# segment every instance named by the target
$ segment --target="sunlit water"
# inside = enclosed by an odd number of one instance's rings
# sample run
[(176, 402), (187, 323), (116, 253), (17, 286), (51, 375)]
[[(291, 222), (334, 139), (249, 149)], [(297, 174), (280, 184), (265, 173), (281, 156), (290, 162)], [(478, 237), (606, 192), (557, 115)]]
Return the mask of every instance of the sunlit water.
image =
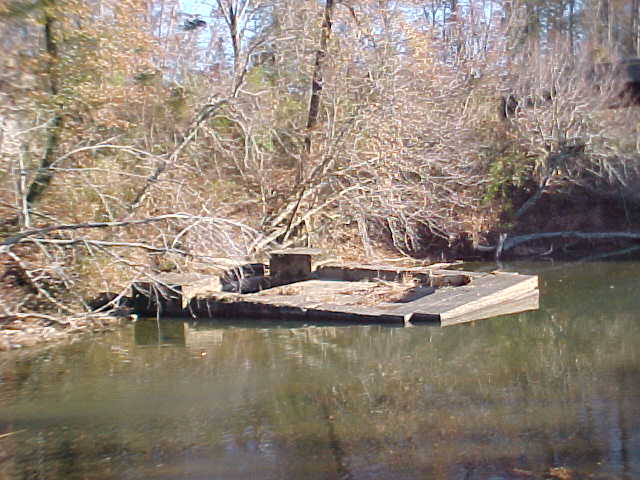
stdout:
[(12, 353), (0, 355), (0, 436), (0, 454), (0, 479), (333, 479), (391, 478), (396, 479), (505, 479), (542, 478), (553, 466), (573, 470), (573, 478), (618, 479), (640, 478), (640, 267), (633, 263), (604, 263), (585, 265), (538, 265), (518, 268), (542, 272), (540, 311), (480, 321), (468, 326), (395, 328), (377, 326), (307, 327), (286, 324), (257, 328), (247, 323), (194, 323), (142, 321), (117, 333), (30, 355)]

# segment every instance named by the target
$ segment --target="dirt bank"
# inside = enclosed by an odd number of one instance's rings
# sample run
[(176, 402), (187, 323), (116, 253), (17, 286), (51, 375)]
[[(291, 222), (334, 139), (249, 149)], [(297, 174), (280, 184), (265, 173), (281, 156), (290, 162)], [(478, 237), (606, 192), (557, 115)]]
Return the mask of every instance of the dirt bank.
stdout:
[(12, 317), (0, 317), (0, 351), (4, 351), (57, 342), (68, 341), (89, 334), (94, 334), (112, 331), (133, 320), (134, 316), (85, 315), (74, 318), (62, 319), (38, 315), (30, 316), (26, 315), (20, 318)]
[(585, 259), (610, 255), (620, 252), (631, 253), (640, 248), (640, 207), (631, 200), (615, 192), (609, 195), (595, 195), (590, 191), (576, 187), (569, 192), (550, 192), (542, 196), (533, 208), (524, 216), (516, 221), (511, 221), (508, 214), (504, 214), (504, 230), (492, 233), (492, 238), (499, 244), (501, 236), (509, 248), (502, 252), (502, 258), (534, 258), (542, 256), (563, 259)]

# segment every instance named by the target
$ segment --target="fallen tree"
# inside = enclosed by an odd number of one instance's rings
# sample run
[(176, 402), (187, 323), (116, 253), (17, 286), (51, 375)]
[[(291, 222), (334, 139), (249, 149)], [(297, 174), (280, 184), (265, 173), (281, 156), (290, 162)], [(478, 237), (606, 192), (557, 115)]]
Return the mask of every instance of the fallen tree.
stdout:
[[(60, 337), (50, 327), (61, 329), (74, 329), (79, 325), (83, 325), (82, 331), (102, 328), (104, 323), (114, 323), (104, 315), (93, 311), (90, 300), (101, 291), (117, 291), (116, 297), (121, 298), (130, 284), (139, 280), (161, 283), (160, 274), (163, 268), (149, 264), (150, 260), (158, 257), (167, 258), (173, 269), (180, 271), (187, 268), (195, 270), (221, 271), (235, 265), (233, 258), (243, 257), (261, 236), (256, 230), (239, 222), (215, 216), (174, 213), (151, 217), (114, 222), (89, 222), (73, 224), (55, 224), (22, 231), (0, 241), (0, 325), (4, 325), (3, 331), (13, 339), (18, 338), (9, 334), (22, 328), (40, 332), (42, 340)], [(117, 240), (104, 240), (105, 236), (119, 236)], [(21, 342), (12, 340), (8, 348)], [(93, 273), (85, 272), (87, 264)], [(34, 339), (25, 337), (27, 344)], [(111, 307), (118, 307), (117, 300)]]
[[(571, 240), (640, 240), (640, 232), (590, 232), (568, 231), (560, 231), (556, 232), (547, 232), (510, 236), (504, 233), (499, 243), (490, 249), (495, 251), (495, 256), (496, 260), (500, 260), (504, 253), (526, 243), (541, 240), (560, 239), (564, 241)], [(487, 247), (482, 247), (482, 251), (487, 251)]]

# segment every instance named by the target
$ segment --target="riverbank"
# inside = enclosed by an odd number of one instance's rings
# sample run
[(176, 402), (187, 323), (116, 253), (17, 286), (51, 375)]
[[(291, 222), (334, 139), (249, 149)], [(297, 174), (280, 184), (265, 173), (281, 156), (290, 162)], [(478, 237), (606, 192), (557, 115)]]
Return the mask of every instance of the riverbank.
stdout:
[[(392, 242), (383, 236), (376, 237), (369, 256), (364, 255), (357, 232), (351, 232), (339, 248), (326, 238), (317, 241), (333, 258), (361, 263), (375, 262), (377, 258), (397, 266), (424, 267), (439, 260), (454, 261), (566, 260), (584, 262), (608, 258), (637, 257), (640, 250), (640, 235), (635, 227), (640, 224), (640, 212), (618, 198), (599, 198), (575, 189), (572, 193), (548, 192), (523, 216), (515, 220), (505, 207), (500, 219), (487, 231), (475, 232), (470, 227), (454, 241), (429, 237), (421, 238), (421, 247), (410, 254), (423, 259), (395, 258)], [(5, 307), (0, 312), (0, 351), (10, 350), (63, 341), (71, 341), (88, 333), (97, 333), (112, 330), (133, 319), (129, 317), (110, 316), (81, 311), (82, 305), (69, 303), (68, 289), (62, 284), (39, 283), (42, 265), (31, 250), (15, 250), (19, 255), (0, 257), (0, 305)], [(85, 302), (103, 291), (121, 291), (128, 278), (120, 271), (100, 269), (100, 261), (95, 258), (91, 262), (69, 268), (68, 277), (76, 278), (76, 285), (99, 274), (102, 281), (100, 285), (87, 281), (88, 288), (80, 289)], [(157, 278), (165, 269), (157, 264), (178, 263), (179, 259), (166, 253), (154, 255), (145, 274), (149, 278)], [(52, 302), (61, 311), (77, 308), (78, 313), (45, 315), (38, 312), (51, 311)], [(210, 274), (211, 264), (202, 262), (198, 271), (203, 274)], [(193, 267), (182, 262), (176, 271)], [(48, 271), (49, 278), (55, 278), (53, 271)], [(141, 265), (145, 259), (136, 257)], [(53, 298), (51, 292), (62, 294)], [(24, 312), (15, 316), (9, 315), (15, 312)], [(53, 299), (47, 304), (48, 294)], [(524, 203), (522, 198), (514, 204)]]
[(64, 319), (50, 316), (33, 314), (19, 317), (0, 317), (0, 351), (5, 351), (74, 340), (89, 334), (99, 334), (113, 331), (128, 323), (135, 320), (135, 316), (91, 315), (81, 315)]

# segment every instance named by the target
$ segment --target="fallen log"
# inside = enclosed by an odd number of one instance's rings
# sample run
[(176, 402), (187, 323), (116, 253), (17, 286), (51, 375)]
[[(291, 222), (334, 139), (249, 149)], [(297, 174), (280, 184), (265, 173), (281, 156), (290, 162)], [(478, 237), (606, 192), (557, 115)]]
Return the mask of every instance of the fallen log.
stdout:
[(560, 231), (556, 232), (548, 232), (520, 235), (510, 237), (506, 234), (501, 239), (500, 245), (496, 249), (496, 259), (499, 260), (503, 253), (512, 249), (517, 246), (527, 242), (546, 239), (559, 239), (566, 240), (570, 239), (591, 240), (612, 240), (616, 239), (625, 240), (640, 240), (640, 232), (590, 232), (568, 231)]

